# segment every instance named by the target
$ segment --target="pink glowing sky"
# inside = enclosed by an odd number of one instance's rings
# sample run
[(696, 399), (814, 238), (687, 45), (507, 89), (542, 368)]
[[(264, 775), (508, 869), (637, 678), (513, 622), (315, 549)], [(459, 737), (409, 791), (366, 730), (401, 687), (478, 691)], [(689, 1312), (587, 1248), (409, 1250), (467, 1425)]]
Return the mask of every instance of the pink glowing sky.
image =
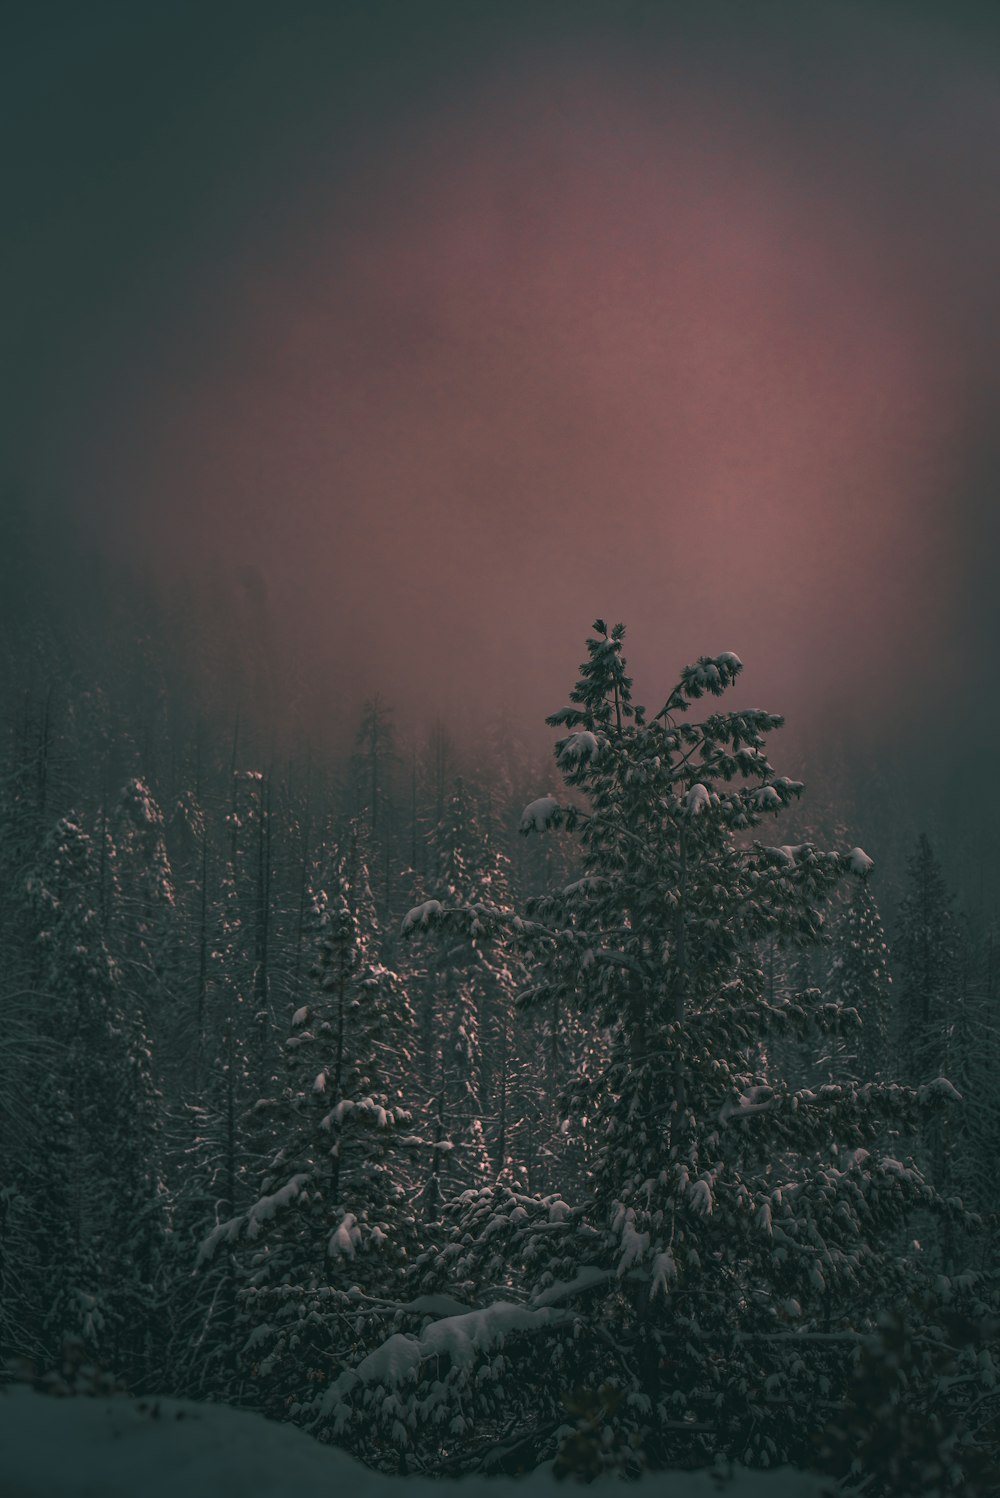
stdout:
[(852, 695), (902, 709), (927, 677), (943, 679), (961, 637), (965, 594), (981, 585), (981, 448), (994, 393), (993, 273), (1000, 231), (987, 142), (1000, 146), (1000, 88), (969, 47), (853, 14), (851, 27), (821, 35), (821, 51), (740, 57), (734, 49), (662, 39), (655, 53), (567, 36), (561, 45), (518, 41), (414, 104), (323, 119), (255, 167), (255, 191), (230, 223), (220, 208), (181, 265), (146, 261), (131, 313), (99, 349), (76, 347), (56, 380), (61, 439), (38, 465), (48, 485), (76, 484), (100, 534), (126, 551), (183, 565), (212, 552), (263, 568), (288, 647), (323, 668), (333, 691), (381, 691), (406, 712), (508, 701), (531, 718), (561, 704), (595, 614), (629, 622), (640, 700), (658, 698), (678, 665), (700, 653), (735, 649), (748, 665), (744, 696), (789, 713), (839, 710)]

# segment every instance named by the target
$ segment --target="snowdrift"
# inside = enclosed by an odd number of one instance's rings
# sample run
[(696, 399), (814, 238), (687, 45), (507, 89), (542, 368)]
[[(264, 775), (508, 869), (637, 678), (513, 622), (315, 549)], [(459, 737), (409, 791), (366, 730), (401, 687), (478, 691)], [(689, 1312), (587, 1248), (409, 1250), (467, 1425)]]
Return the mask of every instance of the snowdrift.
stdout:
[[(372, 1471), (343, 1453), (321, 1445), (297, 1428), (223, 1406), (170, 1399), (133, 1400), (123, 1396), (54, 1398), (18, 1386), (0, 1392), (0, 1492), (7, 1498), (229, 1498), (286, 1498), (293, 1493), (348, 1494), (355, 1498), (509, 1498), (572, 1497), (573, 1493), (624, 1491), (613, 1478), (602, 1479), (586, 1491), (569, 1482), (559, 1483), (545, 1467), (523, 1479), (471, 1477), (455, 1482), (417, 1477), (388, 1477)], [(640, 1482), (644, 1495), (672, 1498), (823, 1498), (830, 1488), (820, 1479), (786, 1469), (768, 1473), (737, 1470), (722, 1482), (709, 1473), (669, 1473), (648, 1476)]]

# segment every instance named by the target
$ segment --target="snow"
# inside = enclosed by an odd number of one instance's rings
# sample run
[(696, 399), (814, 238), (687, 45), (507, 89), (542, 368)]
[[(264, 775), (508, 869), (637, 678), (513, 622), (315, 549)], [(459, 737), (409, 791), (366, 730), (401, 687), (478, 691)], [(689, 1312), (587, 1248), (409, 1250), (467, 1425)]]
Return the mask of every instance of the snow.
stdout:
[(310, 1014), (309, 1005), (304, 1005), (296, 1010), (292, 1018), (292, 1025), (294, 1029), (304, 1025), (308, 1022)]
[(321, 1121), (321, 1128), (330, 1129), (334, 1124), (341, 1128), (347, 1119), (355, 1114), (358, 1118), (374, 1123), (377, 1128), (393, 1127), (397, 1119), (409, 1121), (409, 1114), (401, 1109), (390, 1111), (370, 1097), (356, 1099), (341, 1099)]
[(771, 857), (773, 862), (790, 866), (794, 865), (802, 852), (813, 847), (809, 842), (797, 845), (783, 845), (775, 847), (766, 847), (762, 850)]
[(571, 898), (578, 895), (587, 895), (597, 892), (611, 882), (606, 876), (586, 876), (565, 886), (562, 892), (564, 897)]
[(531, 1303), (534, 1307), (553, 1305), (569, 1299), (608, 1280), (611, 1276), (611, 1271), (592, 1265), (581, 1267), (574, 1278), (568, 1281), (555, 1282), (533, 1296)]
[(677, 1278), (677, 1267), (672, 1253), (669, 1249), (655, 1255), (652, 1262), (650, 1298), (654, 1300), (658, 1293), (666, 1296), (670, 1286)]
[[(0, 1391), (0, 1489), (7, 1498), (98, 1498), (220, 1498), (287, 1498), (291, 1494), (344, 1494), (356, 1498), (514, 1498), (530, 1494), (566, 1498), (568, 1489), (544, 1466), (525, 1478), (470, 1477), (457, 1481), (419, 1477), (390, 1477), (369, 1469), (343, 1452), (320, 1444), (296, 1427), (225, 1406), (156, 1398), (134, 1401), (124, 1397), (54, 1399), (23, 1387)], [(640, 1485), (649, 1498), (805, 1498), (823, 1498), (823, 1480), (786, 1469), (764, 1472), (735, 1469), (730, 1482), (721, 1482), (710, 1472), (675, 1472), (643, 1478)], [(623, 1490), (616, 1478), (600, 1478), (587, 1490), (616, 1494)]]
[(720, 1109), (719, 1121), (724, 1124), (733, 1118), (745, 1118), (753, 1114), (769, 1111), (773, 1105), (773, 1093), (771, 1088), (766, 1086), (752, 1086), (735, 1100), (727, 1100)]
[(692, 1183), (689, 1192), (689, 1198), (692, 1209), (697, 1215), (707, 1216), (713, 1213), (714, 1201), (710, 1183), (702, 1178)]
[(384, 1383), (393, 1387), (415, 1375), (421, 1363), (431, 1357), (446, 1356), (453, 1366), (468, 1366), (479, 1355), (490, 1351), (512, 1333), (538, 1330), (573, 1319), (571, 1314), (546, 1307), (531, 1308), (509, 1302), (497, 1302), (488, 1306), (431, 1322), (418, 1336), (396, 1333), (352, 1369), (345, 1370), (329, 1388), (323, 1400), (323, 1414), (329, 1414), (360, 1384)]
[(559, 760), (570, 762), (591, 761), (597, 757), (600, 751), (600, 742), (594, 733), (585, 730), (572, 733), (562, 744), (559, 750)]
[(289, 1206), (298, 1195), (308, 1179), (306, 1172), (295, 1175), (279, 1190), (258, 1200), (245, 1216), (236, 1217), (216, 1225), (200, 1245), (196, 1262), (198, 1266), (212, 1257), (220, 1242), (224, 1241), (233, 1242), (238, 1238), (241, 1228), (245, 1228), (245, 1235), (249, 1240), (258, 1237), (263, 1223), (274, 1217), (278, 1211)]
[(936, 1096), (945, 1097), (953, 1101), (963, 1101), (962, 1096), (950, 1081), (942, 1075), (918, 1088), (918, 1098), (920, 1102), (925, 1102), (929, 1099)]
[(861, 847), (855, 847), (844, 855), (846, 865), (850, 872), (860, 877), (866, 876), (874, 866), (874, 861)]
[(404, 918), (401, 929), (404, 934), (419, 926), (422, 929), (426, 929), (431, 923), (434, 918), (442, 913), (442, 906), (440, 900), (430, 899), (411, 909)]
[(436, 1293), (420, 1295), (407, 1302), (398, 1303), (399, 1309), (437, 1317), (459, 1315), (464, 1315), (474, 1308), (445, 1294)]
[(279, 1190), (258, 1200), (247, 1215), (246, 1236), (251, 1239), (257, 1237), (262, 1223), (273, 1218), (279, 1210), (286, 1208), (298, 1195), (308, 1180), (308, 1174), (300, 1173), (295, 1175)]
[(696, 663), (685, 666), (682, 677), (686, 690), (693, 696), (699, 696), (706, 691), (718, 696), (744, 668), (739, 656), (732, 652), (724, 652), (716, 657), (702, 657)]
[(328, 1251), (330, 1255), (335, 1257), (354, 1258), (356, 1250), (361, 1240), (361, 1232), (358, 1226), (356, 1217), (353, 1213), (347, 1212), (336, 1230), (330, 1237), (328, 1244)]
[(621, 1233), (620, 1245), (621, 1251), (616, 1271), (620, 1277), (642, 1260), (649, 1248), (650, 1236), (648, 1232), (640, 1232), (636, 1226), (634, 1209), (628, 1208), (619, 1218)]
[(696, 783), (689, 791), (685, 799), (685, 811), (690, 816), (697, 816), (709, 809), (719, 800), (716, 796), (714, 804), (712, 796), (704, 784)]
[(526, 833), (532, 830), (543, 831), (551, 825), (560, 811), (560, 807), (557, 799), (550, 795), (537, 799), (528, 805), (522, 813), (520, 824), (520, 832)]

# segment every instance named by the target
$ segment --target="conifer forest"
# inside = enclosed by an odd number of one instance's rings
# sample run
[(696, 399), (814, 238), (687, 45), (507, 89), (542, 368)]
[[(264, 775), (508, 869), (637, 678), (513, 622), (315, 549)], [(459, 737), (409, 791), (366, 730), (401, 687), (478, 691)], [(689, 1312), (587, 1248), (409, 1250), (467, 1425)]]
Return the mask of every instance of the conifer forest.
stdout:
[(5, 168), (0, 391), (0, 1498), (278, 1498), (307, 1491), (509, 1498), (629, 1485), (682, 1498), (999, 1498), (1000, 1461), (1000, 801), (997, 794), (1000, 493), (1000, 14), (971, 0), (284, 0), (18, 4), (0, 53)]
[(994, 927), (969, 921), (949, 888), (933, 844), (920, 835), (888, 884), (841, 829), (836, 802), (781, 772), (781, 716), (729, 706), (743, 668), (732, 652), (684, 664), (644, 707), (629, 671), (626, 629), (595, 620), (553, 726), (552, 760), (534, 762), (500, 717), (463, 743), (439, 724), (404, 742), (386, 701), (367, 699), (339, 756), (277, 755), (247, 716), (219, 717), (216, 672), (251, 689), (256, 662), (217, 614), (195, 680), (172, 681), (152, 624), (134, 615), (92, 644), (102, 679), (78, 678), (79, 644), (40, 635), (20, 652), (21, 680), (8, 683), (2, 788), (3, 994), (0, 1330), (7, 1373), (60, 1391), (110, 1388), (233, 1403), (296, 1424), (387, 1472), (524, 1472), (547, 1460), (576, 1477), (733, 1463), (818, 1469), (877, 1493), (993, 1492), (1000, 1409), (994, 1162), (1000, 1128)]

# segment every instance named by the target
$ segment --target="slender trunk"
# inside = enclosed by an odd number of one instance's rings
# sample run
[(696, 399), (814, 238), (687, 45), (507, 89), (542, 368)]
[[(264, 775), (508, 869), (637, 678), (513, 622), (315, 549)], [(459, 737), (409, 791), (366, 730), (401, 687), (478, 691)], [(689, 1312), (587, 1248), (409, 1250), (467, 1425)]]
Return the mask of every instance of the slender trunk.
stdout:
[[(343, 1085), (345, 1061), (346, 1021), (348, 998), (348, 954), (346, 948), (341, 944), (338, 955), (339, 961), (337, 977), (337, 1024), (332, 1084), (332, 1098), (339, 1103), (343, 1098)], [(331, 1154), (331, 1204), (335, 1206), (339, 1203), (342, 1166), (343, 1131), (341, 1127)]]
[(679, 1021), (684, 1019), (687, 995), (687, 929), (686, 912), (688, 881), (688, 858), (686, 830), (682, 830), (680, 838), (680, 896), (677, 920), (677, 937), (673, 1003), (674, 1018)]
[(416, 745), (414, 741), (411, 765), (411, 781), (410, 830), (411, 836), (410, 865), (415, 872), (417, 868), (418, 850), (417, 790), (417, 766)]
[(502, 1013), (500, 1029), (499, 1065), (496, 1083), (497, 1135), (495, 1157), (495, 1172), (498, 1176), (504, 1169), (507, 1155), (508, 1105), (509, 1079), (509, 1045), (510, 1039), (506, 1013)]
[(261, 782), (258, 824), (256, 913), (255, 930), (255, 997), (259, 1023), (264, 1034), (269, 1018), (269, 949), (270, 925), (271, 845), (270, 778), (267, 774)]
[(209, 948), (208, 931), (208, 829), (206, 820), (202, 834), (202, 847), (199, 902), (199, 939), (198, 972), (196, 996), (196, 1019), (199, 1050), (204, 1037), (204, 1029)]
[(298, 997), (301, 981), (301, 963), (304, 940), (309, 886), (309, 853), (310, 821), (308, 809), (304, 812), (303, 821), (301, 857), (301, 873), (296, 928), (293, 971), (293, 994)]

